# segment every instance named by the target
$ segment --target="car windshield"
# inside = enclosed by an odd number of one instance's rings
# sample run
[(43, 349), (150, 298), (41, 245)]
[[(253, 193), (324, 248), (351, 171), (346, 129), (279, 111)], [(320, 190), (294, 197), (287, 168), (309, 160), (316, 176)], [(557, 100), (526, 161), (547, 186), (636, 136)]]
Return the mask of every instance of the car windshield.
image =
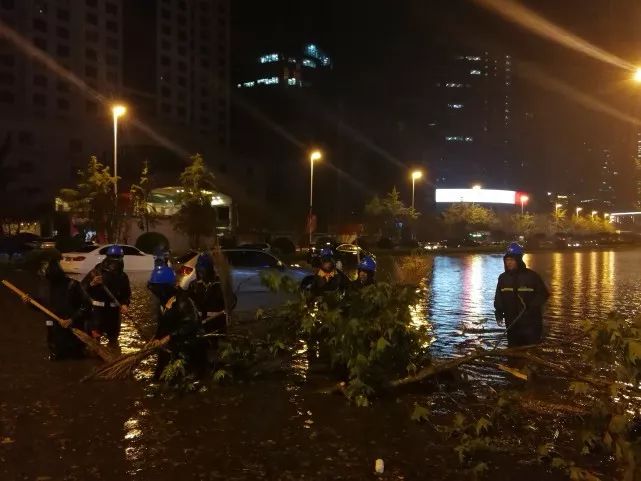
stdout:
[(193, 258), (195, 255), (196, 257), (196, 252), (192, 251), (189, 251), (176, 259), (177, 262), (183, 264), (187, 262)]

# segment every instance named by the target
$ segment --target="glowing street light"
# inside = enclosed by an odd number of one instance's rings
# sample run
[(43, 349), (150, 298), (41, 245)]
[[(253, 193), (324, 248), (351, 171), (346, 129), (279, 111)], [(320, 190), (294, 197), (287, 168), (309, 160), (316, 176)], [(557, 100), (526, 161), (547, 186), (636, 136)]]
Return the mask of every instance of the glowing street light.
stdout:
[(633, 75), (633, 78), (634, 82), (639, 83), (641, 83), (641, 67), (636, 69)]
[(522, 215), (524, 214), (524, 206), (529, 200), (529, 196), (525, 195), (521, 195), (520, 199)]
[(581, 207), (577, 207), (576, 210), (576, 214), (577, 218), (579, 217), (579, 213), (584, 209)]
[(411, 176), (412, 180), (412, 201), (411, 206), (413, 211), (415, 207), (415, 181), (421, 179), (423, 175), (422, 171), (418, 170), (415, 171), (413, 171)]
[(313, 188), (314, 166), (314, 162), (322, 160), (322, 152), (319, 150), (313, 150), (310, 154), (310, 189), (309, 212), (308, 224), (309, 232), (309, 243), (310, 249), (312, 244), (312, 232), (313, 198)]
[(476, 185), (475, 185), (471, 188), (474, 190), (481, 190), (482, 186), (478, 184)]
[(112, 105), (112, 110), (114, 129), (114, 151), (113, 155), (114, 169), (114, 193), (117, 199), (118, 190), (117, 179), (117, 140), (118, 122), (118, 118), (125, 115), (127, 110), (125, 106), (120, 104)]
[(562, 206), (562, 204), (560, 203), (556, 203), (555, 206), (555, 215), (558, 216), (558, 212), (559, 210)]
[(594, 210), (591, 213), (591, 217), (594, 218), (598, 213), (598, 211)]

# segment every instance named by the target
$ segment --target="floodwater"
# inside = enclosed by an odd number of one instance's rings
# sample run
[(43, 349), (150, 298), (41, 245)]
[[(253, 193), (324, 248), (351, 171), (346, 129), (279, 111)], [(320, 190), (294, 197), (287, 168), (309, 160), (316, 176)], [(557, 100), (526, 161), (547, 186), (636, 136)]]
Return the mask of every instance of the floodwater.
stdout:
[[(375, 459), (385, 460), (385, 473), (379, 479), (464, 479), (452, 446), (428, 424), (415, 424), (409, 419), (415, 401), (433, 408), (435, 412), (460, 404), (471, 407), (496, 384), (513, 382), (501, 374), (477, 371), (470, 382), (474, 389), (473, 397), (454, 385), (424, 386), (376, 400), (371, 408), (355, 408), (340, 396), (321, 394), (318, 388), (330, 385), (311, 372), (302, 355), (283, 375), (261, 377), (208, 388), (203, 392), (171, 396), (160, 395), (149, 386), (147, 366), (133, 380), (82, 383), (78, 381), (98, 364), (96, 360), (48, 362), (43, 321), (4, 290), (0, 295), (0, 480), (152, 480), (156, 481), (281, 479), (288, 480), (372, 479)], [(500, 255), (462, 255), (428, 257), (424, 270), (430, 276), (421, 286), (422, 301), (416, 308), (415, 320), (431, 325), (433, 355), (443, 357), (461, 355), (479, 345), (492, 345), (501, 335), (494, 321), (492, 302), (496, 279), (504, 267)], [(539, 253), (525, 257), (528, 265), (540, 273), (552, 292), (546, 316), (548, 336), (556, 340), (576, 333), (579, 320), (597, 318), (614, 309), (636, 313), (641, 292), (641, 251), (599, 251), (591, 252)], [(134, 279), (134, 302), (122, 330), (122, 351), (136, 350), (153, 331), (152, 302), (145, 288), (145, 278)], [(503, 479), (564, 479), (542, 467), (519, 462), (519, 456), (508, 451), (493, 456), (488, 476)], [(30, 288), (35, 280), (24, 272), (9, 276), (21, 287)], [(240, 305), (248, 307), (267, 302), (264, 296), (259, 299), (241, 299)], [(532, 413), (532, 423), (546, 414)]]

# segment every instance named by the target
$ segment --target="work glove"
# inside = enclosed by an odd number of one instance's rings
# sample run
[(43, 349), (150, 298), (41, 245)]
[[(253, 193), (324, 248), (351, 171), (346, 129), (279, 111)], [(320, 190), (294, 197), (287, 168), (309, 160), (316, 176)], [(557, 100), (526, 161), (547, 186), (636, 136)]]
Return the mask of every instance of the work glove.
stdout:
[(496, 321), (499, 326), (503, 326), (504, 324), (504, 314), (498, 311), (495, 311), (495, 317)]

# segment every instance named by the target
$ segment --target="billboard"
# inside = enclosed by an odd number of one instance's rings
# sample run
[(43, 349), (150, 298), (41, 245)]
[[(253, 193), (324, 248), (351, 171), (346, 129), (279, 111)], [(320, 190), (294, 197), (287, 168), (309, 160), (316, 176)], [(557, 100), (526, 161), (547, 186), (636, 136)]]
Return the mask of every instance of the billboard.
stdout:
[(436, 189), (435, 197), (436, 203), (476, 203), (520, 205), (520, 202), (527, 203), (529, 197), (525, 194), (520, 192), (507, 190), (497, 190), (473, 188), (475, 189)]

